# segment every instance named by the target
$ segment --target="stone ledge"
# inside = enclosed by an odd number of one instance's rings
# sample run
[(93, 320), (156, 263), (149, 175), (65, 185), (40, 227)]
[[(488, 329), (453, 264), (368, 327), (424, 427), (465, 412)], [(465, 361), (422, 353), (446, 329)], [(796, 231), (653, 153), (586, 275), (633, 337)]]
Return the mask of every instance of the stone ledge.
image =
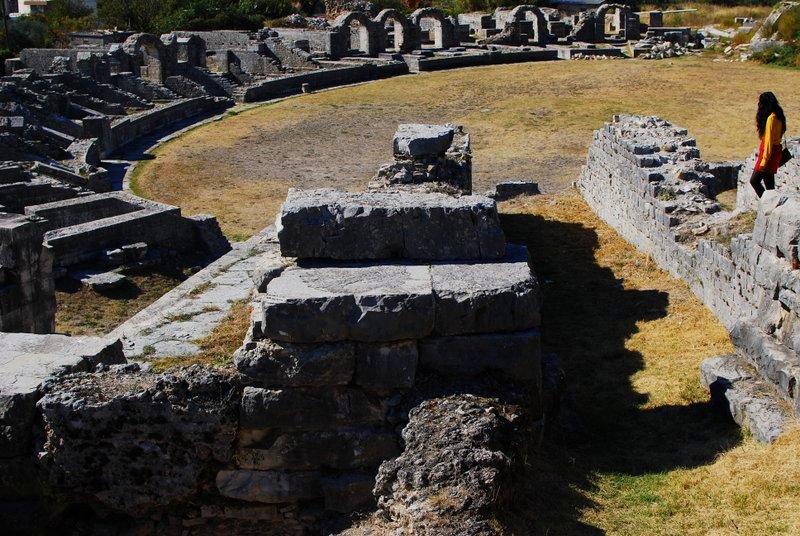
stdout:
[(356, 260), (396, 258), (431, 260), (462, 259), (497, 259), (505, 254), (505, 238), (500, 226), (495, 202), (486, 197), (477, 195), (456, 197), (438, 193), (412, 193), (399, 191), (382, 193), (350, 193), (329, 189), (307, 190), (290, 189), (277, 223), (282, 254), (287, 257)]

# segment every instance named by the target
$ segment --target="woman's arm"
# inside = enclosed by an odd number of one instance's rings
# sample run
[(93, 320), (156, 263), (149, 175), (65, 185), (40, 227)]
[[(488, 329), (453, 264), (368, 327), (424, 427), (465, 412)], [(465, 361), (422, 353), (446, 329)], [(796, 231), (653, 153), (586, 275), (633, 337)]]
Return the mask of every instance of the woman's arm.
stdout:
[(756, 170), (764, 171), (772, 155), (773, 145), (780, 143), (782, 127), (781, 123), (774, 114), (770, 114), (767, 120), (764, 132), (764, 137), (762, 145), (762, 149), (756, 164)]

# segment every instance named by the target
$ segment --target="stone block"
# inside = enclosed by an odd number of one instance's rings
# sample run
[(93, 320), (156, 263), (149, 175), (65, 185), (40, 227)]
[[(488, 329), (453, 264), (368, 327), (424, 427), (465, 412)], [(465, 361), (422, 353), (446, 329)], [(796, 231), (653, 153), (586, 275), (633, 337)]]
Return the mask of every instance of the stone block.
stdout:
[(505, 239), (500, 225), (495, 202), (486, 197), (475, 195), (456, 197), (438, 193), (413, 193), (397, 191), (374, 193), (348, 193), (330, 189), (307, 190), (290, 190), (279, 217), (279, 237), (283, 256), (303, 258), (328, 258), (342, 260), (356, 260), (398, 258), (437, 260), (458, 259), (501, 258), (505, 252)]
[(320, 344), (298, 344), (269, 340), (264, 340), (251, 345), (247, 345), (236, 352), (233, 361), (240, 372), (267, 385), (280, 386), (309, 386), (346, 385), (352, 380), (355, 368), (355, 344), (348, 341)]
[(263, 302), (263, 329), (265, 336), (279, 341), (308, 343), (348, 340), (372, 342), (423, 338), (432, 331), (434, 320), (434, 301), (431, 287), (429, 267), (405, 265), (353, 265), (353, 266), (308, 268), (288, 270), (269, 284)]
[(322, 496), (322, 491), (319, 473), (302, 471), (298, 472), (231, 470), (224, 470), (217, 473), (216, 484), (219, 491), (223, 496), (244, 501), (272, 504), (293, 502)]
[(393, 138), (393, 149), (395, 155), (412, 157), (431, 156), (444, 154), (452, 142), (455, 132), (454, 127), (449, 125), (407, 124), (400, 124)]
[(539, 384), (541, 380), (541, 366), (540, 337), (536, 329), (522, 332), (499, 334), (469, 335), (425, 339), (419, 342), (419, 367), (432, 370), (447, 376), (462, 377), (477, 376), (491, 372), (499, 372), (517, 381)]
[(431, 276), (436, 305), (435, 333), (442, 336), (459, 334), (522, 331), (538, 326), (540, 322), (540, 294), (538, 284), (528, 264), (527, 248), (520, 246), (508, 247), (508, 253), (505, 261), (486, 263), (436, 264), (431, 266)]
[(300, 430), (324, 429), (334, 426), (384, 424), (387, 409), (387, 400), (368, 397), (362, 390), (348, 388), (340, 388), (319, 390), (309, 389), (292, 389), (274, 390), (246, 387), (243, 393), (240, 414), (240, 424), (243, 429), (254, 428), (274, 428)]
[(240, 448), (236, 455), (237, 466), (242, 469), (259, 470), (288, 469), (295, 470), (327, 469), (342, 470), (375, 469), (384, 461), (398, 455), (400, 451), (397, 439), (391, 431), (380, 428), (357, 428), (359, 429), (323, 430), (319, 431), (281, 434), (268, 446), (261, 447), (257, 446)]
[(368, 344), (362, 343), (357, 345), (355, 383), (362, 387), (371, 389), (382, 390), (397, 388), (411, 388), (414, 384), (418, 358), (418, 349), (415, 341), (406, 341), (392, 344)]
[(753, 238), (756, 243), (780, 257), (790, 259), (793, 255), (797, 259), (797, 245), (800, 240), (800, 194), (792, 194), (777, 190), (768, 190), (762, 196), (756, 221), (753, 231)]
[(330, 511), (349, 514), (359, 509), (370, 507), (375, 501), (372, 492), (375, 485), (375, 475), (350, 474), (337, 477), (331, 477), (323, 479), (322, 484), (326, 511)]
[(511, 199), (516, 197), (525, 196), (536, 195), (540, 193), (537, 183), (528, 181), (507, 181), (496, 184), (493, 197), (497, 201), (501, 201)]

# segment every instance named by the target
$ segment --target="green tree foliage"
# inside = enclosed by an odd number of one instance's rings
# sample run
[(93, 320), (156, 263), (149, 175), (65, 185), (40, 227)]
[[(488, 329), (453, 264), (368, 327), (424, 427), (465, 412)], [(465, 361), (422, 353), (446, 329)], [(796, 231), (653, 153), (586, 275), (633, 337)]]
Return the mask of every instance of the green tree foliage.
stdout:
[(165, 2), (161, 0), (97, 0), (98, 16), (105, 26), (141, 32), (152, 32), (156, 30), (156, 20), (164, 7)]

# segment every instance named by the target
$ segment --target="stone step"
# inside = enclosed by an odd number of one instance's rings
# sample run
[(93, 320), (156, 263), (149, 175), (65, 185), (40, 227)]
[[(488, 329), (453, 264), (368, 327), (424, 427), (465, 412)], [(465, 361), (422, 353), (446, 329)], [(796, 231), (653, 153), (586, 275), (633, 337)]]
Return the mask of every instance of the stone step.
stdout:
[(252, 331), (272, 340), (297, 343), (314, 343), (350, 340), (368, 342), (393, 341), (424, 338), (432, 334), (445, 335), (520, 331), (539, 325), (539, 287), (527, 263), (527, 250), (523, 247), (510, 247), (508, 257), (502, 262), (468, 263), (445, 263), (432, 265), (376, 264), (322, 266), (288, 269), (269, 283), (262, 304), (261, 324)]
[(795, 413), (800, 415), (800, 387), (797, 382), (800, 378), (800, 356), (762, 331), (754, 322), (746, 321), (738, 321), (731, 330), (731, 339), (738, 351), (748, 358), (752, 364), (756, 367), (766, 381), (772, 385), (777, 394), (791, 405)]
[(457, 197), (436, 193), (421, 194), (404, 192), (354, 193), (343, 192), (332, 189), (300, 190), (291, 189), (282, 207), (278, 222), (281, 251), (284, 256), (309, 259), (320, 258), (343, 260), (359, 260), (397, 258), (432, 260), (465, 259), (497, 259), (505, 254), (505, 238), (500, 226), (495, 202), (484, 196), (474, 195)]
[(703, 361), (700, 368), (701, 383), (710, 390), (712, 401), (721, 405), (737, 424), (748, 429), (759, 442), (772, 443), (794, 421), (788, 404), (780, 400), (775, 391), (760, 375), (745, 358), (734, 354), (711, 357)]

